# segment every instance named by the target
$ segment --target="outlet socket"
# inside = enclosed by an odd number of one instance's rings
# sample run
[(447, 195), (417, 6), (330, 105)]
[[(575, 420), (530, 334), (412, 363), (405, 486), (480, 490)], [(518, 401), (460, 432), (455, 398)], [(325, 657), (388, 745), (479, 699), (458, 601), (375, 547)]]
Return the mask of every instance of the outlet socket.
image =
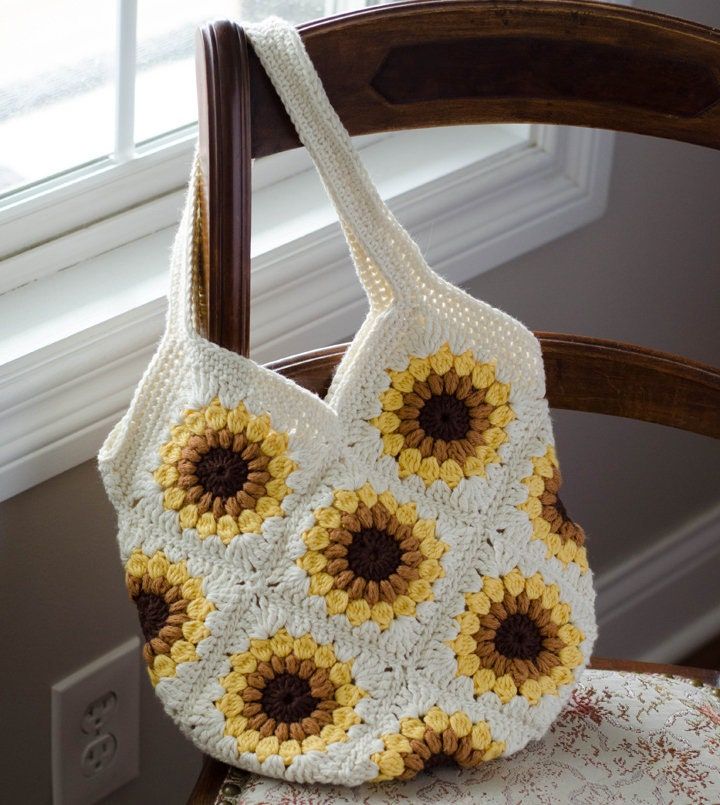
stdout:
[(53, 685), (51, 695), (52, 723), (52, 768), (54, 805), (92, 805), (138, 775), (139, 747), (139, 666), (140, 640), (135, 637)]
[(117, 751), (117, 740), (113, 733), (103, 733), (93, 738), (88, 744), (82, 754), (81, 759), (81, 765), (82, 771), (85, 777), (93, 777), (106, 771), (113, 764)]

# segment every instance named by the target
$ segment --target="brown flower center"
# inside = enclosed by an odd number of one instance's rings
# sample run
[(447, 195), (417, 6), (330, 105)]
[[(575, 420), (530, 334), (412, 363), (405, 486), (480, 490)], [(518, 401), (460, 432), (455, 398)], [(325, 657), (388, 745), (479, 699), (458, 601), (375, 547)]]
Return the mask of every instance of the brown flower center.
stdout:
[(227, 498), (232, 496), (240, 490), (247, 479), (249, 471), (247, 463), (240, 454), (230, 449), (219, 447), (214, 447), (204, 454), (198, 463), (195, 471), (200, 483), (206, 491), (222, 498)]
[(370, 528), (353, 535), (352, 543), (347, 547), (347, 561), (350, 568), (355, 575), (370, 581), (378, 582), (389, 578), (400, 566), (402, 559), (402, 551), (397, 541), (390, 535), (385, 532), (375, 528)]
[(431, 397), (425, 402), (420, 411), (418, 419), (421, 428), (432, 438), (447, 441), (460, 440), (466, 436), (470, 428), (470, 418), (467, 406), (453, 394), (443, 393)]
[(278, 722), (291, 723), (299, 722), (311, 715), (320, 701), (312, 695), (309, 683), (297, 675), (285, 672), (280, 674), (267, 682), (262, 695), (262, 708), (268, 716)]
[(543, 647), (543, 637), (536, 623), (527, 614), (515, 613), (507, 617), (498, 628), (495, 637), (495, 648), (500, 654), (509, 659), (533, 660), (539, 655)]
[(457, 767), (458, 764), (455, 758), (443, 752), (440, 752), (432, 755), (424, 764), (424, 770), (426, 771), (441, 767)]
[(146, 642), (149, 642), (156, 637), (165, 624), (169, 615), (169, 606), (163, 597), (152, 593), (143, 591), (135, 598), (141, 629)]

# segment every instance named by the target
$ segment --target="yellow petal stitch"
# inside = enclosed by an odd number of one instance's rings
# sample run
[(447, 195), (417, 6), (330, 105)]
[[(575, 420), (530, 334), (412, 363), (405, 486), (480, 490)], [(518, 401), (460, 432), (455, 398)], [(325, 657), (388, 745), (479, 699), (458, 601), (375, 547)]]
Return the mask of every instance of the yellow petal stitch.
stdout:
[(459, 711), (449, 714), (438, 707), (432, 707), (422, 718), (410, 717), (400, 719), (399, 732), (382, 735), (384, 749), (371, 757), (378, 768), (378, 774), (374, 781), (379, 782), (396, 779), (405, 781), (413, 778), (427, 766), (431, 766), (434, 758), (442, 756), (452, 758), (460, 768), (472, 768), (500, 756), (505, 748), (504, 742), (493, 739), (489, 725), (485, 721), (473, 722), (466, 713)]
[(456, 616), (460, 633), (449, 644), (457, 660), (457, 676), (472, 677), (475, 697), (493, 692), (504, 705), (521, 695), (531, 705), (536, 705), (544, 695), (558, 695), (558, 685), (567, 684), (574, 679), (574, 670), (586, 662), (580, 647), (585, 638), (582, 632), (572, 621), (572, 611), (568, 604), (560, 600), (560, 592), (556, 584), (547, 584), (539, 571), (527, 577), (516, 567), (501, 577), (484, 576), (481, 591), (465, 594), (465, 611)]
[(177, 512), (179, 526), (183, 529), (194, 529), (201, 540), (216, 535), (225, 545), (241, 534), (258, 534), (269, 517), (285, 517), (283, 503), (292, 490), (286, 479), (298, 468), (288, 454), (289, 435), (273, 429), (269, 413), (253, 415), (241, 401), (235, 408), (227, 409), (214, 397), (208, 405), (198, 410), (187, 410), (182, 422), (171, 429), (171, 440), (161, 447), (159, 453), (162, 462), (154, 473), (154, 479), (163, 492), (163, 504), (166, 509)]
[(354, 707), (367, 694), (355, 684), (352, 674), (352, 662), (339, 661), (332, 645), (317, 643), (309, 633), (294, 638), (284, 627), (267, 639), (252, 639), (247, 651), (229, 656), (231, 671), (219, 680), (225, 692), (214, 704), (225, 718), (224, 734), (235, 738), (238, 755), (253, 752), (260, 763), (278, 754), (286, 767), (298, 757), (309, 752), (325, 752), (334, 744), (346, 741), (349, 729), (362, 722)]
[(543, 456), (532, 458), (533, 473), (522, 480), (528, 491), (528, 499), (517, 507), (526, 513), (532, 524), (532, 539), (542, 541), (547, 548), (547, 558), (555, 557), (565, 566), (571, 563), (576, 564), (584, 575), (588, 570), (588, 564), (584, 530), (569, 518), (558, 494), (562, 481), (557, 458), (553, 447), (549, 446)]
[(149, 556), (137, 547), (127, 559), (125, 580), (131, 600), (136, 604), (141, 627), (146, 641), (143, 647), (143, 654), (152, 684), (156, 685), (160, 679), (174, 677), (178, 664), (195, 662), (199, 659), (196, 649), (199, 644), (211, 634), (204, 622), (216, 607), (203, 594), (203, 580), (198, 577), (190, 577), (185, 561), (171, 562), (161, 550)]
[(407, 368), (401, 371), (387, 370), (391, 386), (380, 394), (381, 413), (368, 421), (380, 432), (384, 454), (396, 460), (400, 478), (418, 475), (428, 487), (439, 479), (453, 490), (465, 478), (484, 475), (488, 464), (501, 461), (497, 450), (507, 439), (506, 427), (515, 419), (510, 385), (497, 380), (495, 363), (481, 363), (470, 349), (459, 355), (453, 353), (448, 343), (443, 343), (437, 351), (424, 357), (412, 355), (408, 358)]
[(388, 490), (379, 494), (369, 483), (356, 490), (335, 489), (332, 505), (315, 510), (314, 523), (302, 536), (307, 551), (297, 559), (297, 564), (309, 577), (309, 594), (323, 597), (328, 615), (342, 615), (354, 627), (371, 620), (384, 632), (398, 616), (415, 616), (416, 605), (434, 599), (433, 584), (444, 575), (442, 557), (449, 547), (437, 537), (435, 520), (421, 518), (413, 503), (400, 504)]

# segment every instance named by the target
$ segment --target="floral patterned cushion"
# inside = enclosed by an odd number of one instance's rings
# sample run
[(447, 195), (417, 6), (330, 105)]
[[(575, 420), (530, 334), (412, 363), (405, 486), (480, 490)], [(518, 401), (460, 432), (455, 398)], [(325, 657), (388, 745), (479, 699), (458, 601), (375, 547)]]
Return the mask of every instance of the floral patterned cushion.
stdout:
[(690, 804), (720, 803), (720, 690), (694, 684), (683, 678), (587, 669), (564, 710), (544, 738), (511, 757), (498, 759), (467, 771), (441, 765), (406, 783), (386, 783), (349, 788), (324, 785), (304, 786), (229, 770), (215, 805), (382, 805), (386, 803), (499, 803), (601, 805), (626, 803), (633, 805)]

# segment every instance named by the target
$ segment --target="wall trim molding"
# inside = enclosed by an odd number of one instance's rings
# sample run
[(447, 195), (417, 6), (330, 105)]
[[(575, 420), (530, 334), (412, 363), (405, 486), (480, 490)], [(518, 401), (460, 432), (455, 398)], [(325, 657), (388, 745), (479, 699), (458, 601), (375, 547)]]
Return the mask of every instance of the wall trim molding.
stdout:
[[(589, 129), (536, 126), (532, 139), (404, 192), (390, 200), (393, 209), (410, 230), (432, 264), (452, 282), (461, 283), (601, 217), (606, 207), (614, 139), (612, 132)], [(161, 334), (166, 300), (155, 299), (0, 366), (0, 397), (2, 401), (4, 438), (0, 444), (0, 501), (93, 457), (112, 424), (122, 414)], [(343, 339), (360, 325), (367, 303), (354, 275), (339, 228), (335, 223), (304, 235), (258, 256), (253, 269), (253, 358), (261, 362)], [(174, 231), (168, 230), (168, 245)]]
[(652, 545), (596, 578), (600, 640), (599, 655), (625, 657), (652, 662), (677, 662), (720, 633), (720, 586), (717, 581), (720, 570), (720, 504), (682, 524)]

